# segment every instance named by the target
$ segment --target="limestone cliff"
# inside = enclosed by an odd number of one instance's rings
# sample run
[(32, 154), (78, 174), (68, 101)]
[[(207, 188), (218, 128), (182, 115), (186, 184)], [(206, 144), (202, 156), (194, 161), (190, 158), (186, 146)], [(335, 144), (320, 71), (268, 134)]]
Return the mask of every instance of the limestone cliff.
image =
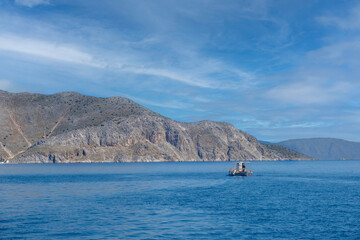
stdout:
[(24, 93), (17, 94), (0, 91), (0, 160), (9, 163), (55, 163), (78, 162), (123, 162), (146, 161), (219, 161), (309, 159), (307, 156), (288, 150), (284, 152), (259, 143), (254, 137), (236, 129), (232, 124), (207, 121), (191, 123), (183, 123), (172, 120), (160, 115), (125, 98), (120, 97), (100, 98), (86, 96), (73, 92), (60, 93), (52, 95), (47, 95)]

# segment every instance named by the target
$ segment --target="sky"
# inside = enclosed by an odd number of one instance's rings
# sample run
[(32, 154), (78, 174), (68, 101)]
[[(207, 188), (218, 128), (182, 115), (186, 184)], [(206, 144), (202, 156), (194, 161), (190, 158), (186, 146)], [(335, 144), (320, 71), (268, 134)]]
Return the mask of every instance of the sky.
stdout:
[(275, 142), (290, 139), (320, 137), (331, 137), (360, 142), (360, 2), (339, 0), (189, 0), (101, 0), (1, 0), (0, 5), (0, 89), (12, 92), (27, 92), (49, 94), (65, 91), (76, 91), (86, 95), (102, 97), (117, 96), (126, 97), (154, 111), (178, 121), (189, 122), (204, 120), (228, 122), (261, 140)]

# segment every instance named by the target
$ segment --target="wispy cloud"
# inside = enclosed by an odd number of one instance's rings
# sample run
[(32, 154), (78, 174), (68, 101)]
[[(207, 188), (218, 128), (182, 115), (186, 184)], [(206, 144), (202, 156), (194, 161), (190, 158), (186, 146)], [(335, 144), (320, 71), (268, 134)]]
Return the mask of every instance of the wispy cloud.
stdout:
[(95, 62), (92, 56), (85, 52), (81, 51), (76, 48), (69, 46), (58, 44), (57, 43), (34, 39), (24, 38), (12, 35), (0, 35), (0, 50), (4, 51), (8, 51), (15, 52), (23, 54), (28, 54), (40, 57), (61, 61), (72, 63), (82, 64), (96, 67), (103, 66), (100, 64)]
[(6, 79), (0, 79), (0, 89), (3, 90), (10, 91), (14, 90), (13, 87), (13, 85), (11, 81)]
[(309, 79), (304, 81), (300, 80), (296, 82), (292, 83), (288, 83), (275, 87), (271, 89), (266, 93), (266, 97), (282, 102), (284, 104), (304, 105), (311, 104), (329, 104), (334, 101), (340, 99), (352, 88), (352, 84), (339, 82), (329, 86), (328, 83), (319, 81), (316, 79)]
[(216, 82), (212, 82), (209, 80), (199, 79), (195, 77), (189, 76), (185, 74), (181, 74), (174, 72), (176, 71), (171, 71), (164, 69), (143, 68), (139, 67), (126, 67), (124, 68), (118, 68), (118, 70), (132, 73), (150, 75), (159, 77), (163, 77), (169, 79), (187, 84), (193, 86), (201, 87), (206, 88), (218, 88), (222, 87), (220, 86)]
[(159, 102), (145, 99), (133, 96), (127, 95), (128, 94), (124, 94), (122, 95), (140, 104), (148, 105), (153, 106), (164, 108), (177, 109), (187, 109), (191, 107), (191, 105), (189, 104), (174, 100), (166, 101)]
[(329, 64), (337, 66), (346, 64), (347, 65), (358, 68), (360, 61), (359, 57), (360, 51), (360, 40), (357, 38), (348, 38), (346, 40), (327, 45), (316, 50), (308, 52), (308, 58), (314, 63), (322, 65)]
[(359, 33), (351, 30), (360, 29), (360, 5), (356, 5), (352, 9), (348, 10), (348, 14), (342, 17), (331, 15), (317, 17), (318, 22), (322, 24), (334, 26), (340, 29), (335, 31), (334, 35), (328, 36), (322, 45), (316, 49), (307, 52), (297, 66), (293, 68), (287, 76), (277, 76), (284, 79), (278, 85), (273, 87), (266, 91), (265, 96), (268, 98), (284, 104), (302, 105), (319, 104), (330, 106), (335, 103), (342, 104), (344, 108), (349, 105), (353, 98), (356, 97), (356, 92), (360, 91), (359, 76), (360, 71), (358, 67), (360, 63), (359, 55), (360, 53), (360, 46)]
[(339, 16), (328, 14), (330, 15), (317, 17), (317, 20), (321, 23), (325, 25), (338, 27), (339, 28), (349, 30), (359, 30), (360, 28), (360, 5), (356, 5), (350, 9), (346, 15), (339, 17)]
[(46, 5), (50, 4), (50, 0), (14, 0), (15, 4), (22, 6), (28, 7), (31, 8), (35, 6), (42, 5)]
[[(235, 68), (231, 68), (221, 63), (209, 64), (204, 63), (199, 70), (199, 68), (194, 69), (192, 68), (181, 69), (167, 68), (155, 68), (147, 65), (154, 65), (153, 63), (141, 62), (116, 62), (111, 55), (106, 58), (98, 61), (94, 55), (82, 50), (75, 46), (63, 44), (59, 42), (48, 41), (36, 39), (26, 38), (9, 34), (2, 34), (0, 37), (0, 51), (8, 51), (23, 54), (28, 54), (53, 60), (84, 65), (99, 68), (105, 68), (109, 70), (120, 72), (126, 72), (134, 74), (148, 75), (179, 82), (192, 86), (213, 89), (228, 89), (239, 88), (237, 81), (248, 81), (254, 77), (250, 74)], [(121, 58), (126, 59), (126, 54)]]
[(324, 121), (291, 121), (284, 119), (280, 121), (275, 122), (270, 119), (271, 118), (263, 119), (259, 119), (255, 117), (251, 116), (241, 116), (237, 118), (234, 116), (232, 121), (235, 125), (242, 126), (246, 126), (246, 128), (268, 129), (281, 129), (302, 128), (309, 128), (320, 127), (329, 126), (329, 123)]

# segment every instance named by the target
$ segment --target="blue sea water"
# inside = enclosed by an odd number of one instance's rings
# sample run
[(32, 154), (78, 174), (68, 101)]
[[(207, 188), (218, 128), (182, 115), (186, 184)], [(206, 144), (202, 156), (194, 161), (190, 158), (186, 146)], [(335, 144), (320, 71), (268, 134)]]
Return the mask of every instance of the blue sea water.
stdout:
[(360, 239), (360, 161), (285, 161), (281, 162), (252, 162), (247, 165), (255, 173), (249, 177), (232, 177), (226, 176), (228, 169), (234, 167), (235, 162), (145, 163), (89, 164), (50, 164), (0, 165), (0, 239), (7, 239)]

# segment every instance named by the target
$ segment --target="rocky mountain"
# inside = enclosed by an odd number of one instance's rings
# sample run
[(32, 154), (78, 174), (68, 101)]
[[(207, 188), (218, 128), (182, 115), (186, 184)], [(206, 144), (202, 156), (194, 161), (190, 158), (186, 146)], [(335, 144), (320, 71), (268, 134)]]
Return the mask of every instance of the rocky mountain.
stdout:
[(328, 160), (351, 159), (360, 159), (360, 142), (353, 142), (340, 139), (328, 138), (310, 138), (308, 139), (299, 139), (289, 140), (278, 143), (283, 146), (302, 153), (320, 160)]
[(57, 163), (80, 162), (126, 162), (149, 161), (214, 161), (310, 159), (310, 158), (285, 148), (279, 149), (260, 143), (254, 137), (239, 130), (229, 123), (205, 121), (190, 123), (181, 123), (162, 116), (128, 99), (120, 97), (101, 98), (85, 96), (75, 92), (67, 92), (50, 95), (46, 95), (26, 93), (11, 93), (0, 90), (0, 161), (8, 163)]

